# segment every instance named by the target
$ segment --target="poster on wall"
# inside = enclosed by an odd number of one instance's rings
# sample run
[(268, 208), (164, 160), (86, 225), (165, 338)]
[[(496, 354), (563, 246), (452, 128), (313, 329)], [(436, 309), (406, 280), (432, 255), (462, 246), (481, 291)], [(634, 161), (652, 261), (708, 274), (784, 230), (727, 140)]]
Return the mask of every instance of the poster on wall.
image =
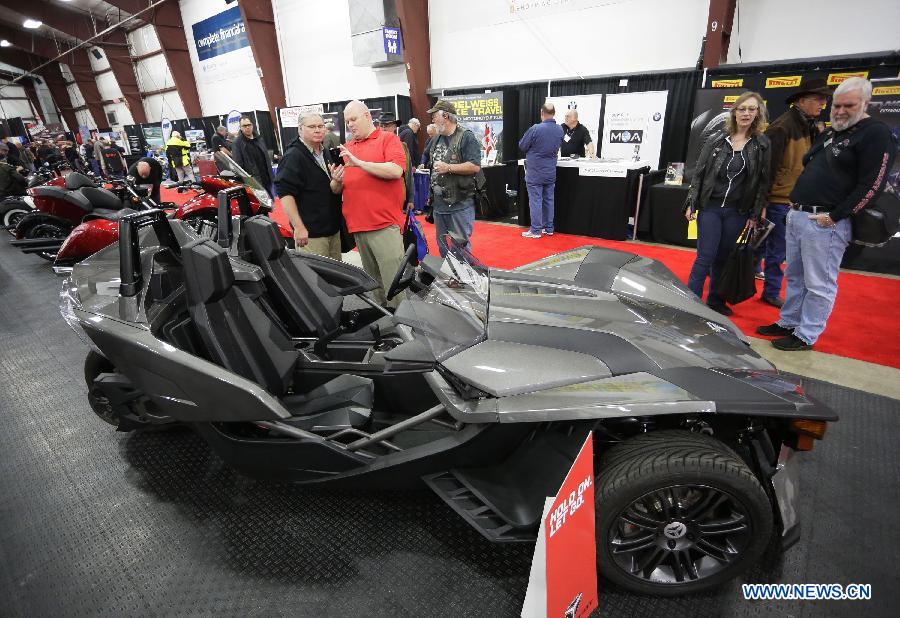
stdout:
[(661, 145), (668, 91), (649, 91), (606, 95), (602, 148), (602, 157), (606, 159), (636, 161), (646, 161), (659, 170)]
[(304, 105), (279, 108), (278, 111), (280, 121), (283, 128), (291, 127), (295, 128), (299, 126), (299, 118), (306, 114), (313, 113), (323, 115), (324, 111), (324, 104), (314, 104), (312, 105)]
[(503, 92), (498, 92), (488, 93), (448, 96), (441, 99), (453, 103), (456, 108), (460, 125), (472, 131), (481, 144), (482, 148), (482, 161), (503, 161), (502, 143), (503, 123)]
[(554, 104), (556, 111), (556, 122), (562, 124), (565, 120), (565, 115), (570, 108), (576, 110), (578, 114), (578, 121), (587, 128), (596, 152), (597, 146), (600, 142), (600, 121), (602, 116), (603, 100), (603, 94), (581, 95), (549, 97), (547, 101)]
[(203, 83), (210, 83), (234, 77), (238, 74), (255, 70), (255, 63), (238, 5), (191, 25), (197, 57), (199, 62), (197, 80)]
[(142, 127), (142, 131), (144, 136), (144, 140), (149, 147), (156, 149), (156, 148), (161, 149), (165, 147), (165, 141), (163, 138), (162, 126), (151, 126), (149, 127)]

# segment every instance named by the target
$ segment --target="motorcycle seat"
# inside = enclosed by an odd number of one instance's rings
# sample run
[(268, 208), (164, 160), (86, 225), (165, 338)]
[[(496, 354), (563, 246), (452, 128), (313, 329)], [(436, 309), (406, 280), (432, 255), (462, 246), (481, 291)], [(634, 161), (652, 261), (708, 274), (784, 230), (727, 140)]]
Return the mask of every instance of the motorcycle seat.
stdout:
[(87, 176), (78, 172), (71, 172), (66, 176), (65, 183), (65, 188), (71, 191), (87, 187), (96, 187), (95, 183)]
[(87, 221), (97, 219), (102, 219), (116, 221), (136, 212), (135, 210), (128, 208), (122, 208), (118, 210), (110, 210), (99, 208), (95, 208), (93, 212), (85, 216), (81, 221)]
[(41, 186), (33, 189), (33, 195), (37, 197), (44, 197), (62, 200), (70, 203), (87, 212), (90, 212), (94, 209), (88, 199), (78, 191), (72, 191), (53, 186)]
[(78, 192), (85, 197), (92, 206), (95, 212), (99, 209), (108, 210), (118, 210), (122, 208), (123, 204), (122, 200), (109, 190), (92, 186), (80, 188)]

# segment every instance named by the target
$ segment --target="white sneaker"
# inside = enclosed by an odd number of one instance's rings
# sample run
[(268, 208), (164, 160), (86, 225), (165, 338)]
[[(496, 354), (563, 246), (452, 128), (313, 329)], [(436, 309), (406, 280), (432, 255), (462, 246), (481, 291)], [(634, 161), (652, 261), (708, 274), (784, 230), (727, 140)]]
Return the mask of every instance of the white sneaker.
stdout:
[(543, 230), (543, 235), (550, 236), (551, 236), (555, 233), (552, 231)]
[(522, 237), (534, 239), (538, 239), (541, 238), (542, 234), (540, 233), (534, 233), (530, 230), (526, 230), (528, 231), (522, 232)]

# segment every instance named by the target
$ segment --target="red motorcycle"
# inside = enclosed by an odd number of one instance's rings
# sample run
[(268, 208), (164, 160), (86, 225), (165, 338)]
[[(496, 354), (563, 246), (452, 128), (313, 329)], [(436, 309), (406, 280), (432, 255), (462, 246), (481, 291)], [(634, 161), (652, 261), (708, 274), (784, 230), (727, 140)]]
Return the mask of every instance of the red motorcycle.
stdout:
[[(229, 158), (225, 157), (225, 169), (217, 176), (203, 176), (197, 184), (187, 181), (172, 186), (181, 192), (197, 186), (203, 191), (180, 206), (171, 205), (173, 212), (168, 216), (196, 223), (197, 229), (205, 221), (216, 224), (218, 213), (217, 195), (220, 190), (243, 185), (248, 196), (252, 214), (269, 213), (274, 207), (272, 199), (254, 179)], [(118, 219), (134, 210), (129, 209), (114, 216), (86, 217), (85, 221), (73, 229), (58, 249), (54, 261), (54, 271), (58, 274), (64, 274), (70, 271), (73, 265), (118, 240)], [(135, 209), (141, 210), (161, 207), (148, 197), (141, 194), (133, 179), (129, 177), (124, 184), (125, 191), (129, 193)], [(293, 247), (293, 234), (290, 230), (279, 224), (280, 231), (289, 246)], [(233, 217), (241, 214), (237, 202), (233, 201), (231, 205)], [(161, 205), (164, 209), (169, 210), (168, 205)]]
[(45, 185), (61, 187), (65, 187), (65, 176), (72, 172), (67, 163), (59, 163), (52, 165), (45, 163), (29, 176), (26, 193), (22, 195), (10, 196), (0, 201), (0, 226), (6, 229), (9, 233), (14, 235), (16, 227), (21, 218), (35, 210), (34, 202), (32, 196), (28, 194), (27, 189)]

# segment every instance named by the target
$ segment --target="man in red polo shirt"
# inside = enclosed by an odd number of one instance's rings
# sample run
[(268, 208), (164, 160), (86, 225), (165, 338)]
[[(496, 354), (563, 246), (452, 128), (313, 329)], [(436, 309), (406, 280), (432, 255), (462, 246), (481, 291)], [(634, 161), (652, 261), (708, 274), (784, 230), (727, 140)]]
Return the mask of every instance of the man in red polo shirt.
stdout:
[[(343, 212), (349, 232), (353, 234), (361, 256), (363, 269), (383, 286), (375, 292), (376, 300), (384, 305), (386, 291), (397, 271), (404, 254), (401, 231), (404, 219), (403, 206), (405, 195), (402, 175), (405, 164), (405, 156), (402, 143), (395, 134), (383, 131), (375, 126), (368, 108), (361, 101), (351, 101), (344, 109), (344, 119), (353, 139), (340, 147), (345, 166), (332, 167), (332, 177), (340, 183), (343, 196)], [(398, 295), (389, 304), (395, 308), (401, 300)]]

